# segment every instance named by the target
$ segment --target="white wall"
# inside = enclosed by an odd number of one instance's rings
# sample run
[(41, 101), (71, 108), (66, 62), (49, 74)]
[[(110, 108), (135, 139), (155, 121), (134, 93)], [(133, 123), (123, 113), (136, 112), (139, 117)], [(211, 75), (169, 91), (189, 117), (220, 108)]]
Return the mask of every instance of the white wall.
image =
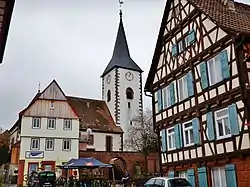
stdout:
[[(115, 70), (114, 68), (111, 72), (104, 76), (103, 81), (103, 95), (102, 99), (105, 101), (106, 101), (108, 107), (115, 122)], [(108, 103), (107, 100), (107, 93), (109, 89), (111, 92), (111, 99)], [(107, 83), (107, 79), (108, 75), (111, 75), (111, 79), (110, 83)]]
[(120, 134), (104, 133), (96, 132), (92, 132), (92, 134), (94, 137), (94, 144), (92, 145), (88, 145), (87, 148), (90, 149), (95, 149), (95, 151), (106, 151), (106, 136), (112, 136), (113, 138), (113, 150), (111, 151), (120, 151), (121, 145), (121, 136)]
[[(79, 121), (77, 120), (72, 120), (72, 130), (63, 130), (63, 119), (56, 119), (56, 129), (51, 130), (47, 128), (47, 118), (41, 118), (41, 129), (32, 129), (32, 117), (22, 117), (22, 125), (20, 137), (21, 137), (20, 154), (20, 159), (24, 159), (28, 160), (25, 157), (25, 152), (30, 150), (30, 144), (31, 138), (40, 138), (40, 151), (44, 151), (44, 159), (42, 160), (51, 160), (55, 161), (60, 160), (67, 161), (72, 158), (78, 158), (78, 154), (79, 150), (78, 148), (79, 144)], [(55, 144), (54, 151), (45, 151), (45, 139), (48, 138), (54, 138), (55, 140)], [(65, 139), (71, 139), (71, 151), (62, 151), (62, 140)], [(62, 161), (57, 161), (60, 162)]]
[[(124, 69), (118, 68), (119, 74), (119, 93), (120, 103), (119, 107), (120, 111), (120, 121), (122, 128), (124, 131), (124, 137), (126, 140), (128, 130), (130, 125), (130, 121), (134, 119), (135, 117), (139, 115), (141, 93), (140, 74), (139, 72)], [(134, 99), (129, 101), (126, 97), (126, 90), (128, 87), (132, 88), (134, 92)], [(128, 81), (125, 77), (125, 73), (129, 71), (132, 73), (134, 77), (132, 81)], [(130, 102), (130, 108), (128, 108), (128, 102)]]

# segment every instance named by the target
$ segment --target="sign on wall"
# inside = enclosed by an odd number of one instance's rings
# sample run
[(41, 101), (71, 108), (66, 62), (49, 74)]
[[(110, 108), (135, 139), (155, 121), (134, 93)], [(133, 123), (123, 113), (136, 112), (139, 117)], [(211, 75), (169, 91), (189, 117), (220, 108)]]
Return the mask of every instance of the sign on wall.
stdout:
[(44, 156), (44, 151), (26, 151), (25, 153), (25, 157), (28, 158), (43, 158)]

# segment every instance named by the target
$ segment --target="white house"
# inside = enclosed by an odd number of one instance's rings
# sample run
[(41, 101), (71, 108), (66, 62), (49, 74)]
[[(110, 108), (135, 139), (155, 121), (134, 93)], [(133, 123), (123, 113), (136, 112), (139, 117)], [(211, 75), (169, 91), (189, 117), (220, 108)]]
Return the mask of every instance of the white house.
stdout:
[(23, 184), (23, 176), (35, 170), (43, 169), (44, 170), (52, 170), (56, 171), (57, 175), (61, 175), (61, 170), (57, 169), (56, 165), (61, 165), (73, 158), (79, 158), (79, 151), (91, 150), (100, 151), (105, 151), (109, 152), (114, 151), (118, 151), (122, 149), (122, 142), (123, 132), (120, 126), (116, 126), (107, 106), (105, 101), (66, 96), (55, 80), (53, 80), (43, 92), (39, 92), (25, 109), (19, 113), (19, 118), (10, 130), (11, 136), (11, 155), (10, 174), (14, 174), (14, 170), (18, 170), (18, 184)]

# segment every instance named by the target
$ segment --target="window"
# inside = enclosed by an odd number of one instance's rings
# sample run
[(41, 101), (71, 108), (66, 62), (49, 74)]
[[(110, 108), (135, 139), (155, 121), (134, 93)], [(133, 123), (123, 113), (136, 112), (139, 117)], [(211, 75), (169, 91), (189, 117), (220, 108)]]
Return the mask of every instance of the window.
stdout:
[(189, 43), (189, 36), (187, 32), (184, 36), (185, 37), (183, 37), (177, 42), (178, 48), (178, 53), (180, 53), (184, 51), (189, 45), (190, 41)]
[(89, 135), (89, 140), (88, 145), (94, 145), (94, 135)]
[(162, 90), (162, 96), (163, 108), (166, 108), (174, 104), (175, 104), (176, 98), (176, 82), (173, 82), (171, 83), (166, 87)]
[(218, 54), (217, 56), (211, 59), (207, 62), (208, 66), (209, 83), (211, 85), (213, 85), (223, 80), (221, 68), (220, 57)]
[(107, 95), (107, 102), (111, 101), (111, 92), (112, 91), (108, 90)]
[(188, 97), (188, 92), (187, 81), (186, 76), (183, 76), (183, 77), (179, 79), (177, 85), (178, 83), (178, 93), (179, 101), (183, 101), (182, 100)]
[(45, 150), (49, 151), (53, 151), (54, 149), (54, 139), (46, 139), (45, 142)]
[(174, 127), (172, 128), (167, 129), (167, 139), (168, 145), (167, 143), (168, 149), (169, 150), (176, 148), (175, 147), (175, 140), (174, 131)]
[(31, 139), (31, 143), (30, 148), (32, 150), (39, 150), (40, 148), (40, 139)]
[(187, 171), (178, 171), (177, 173), (178, 177), (183, 178), (187, 178)]
[(221, 167), (217, 168), (212, 168), (212, 187), (227, 187), (226, 176), (225, 168)]
[(63, 146), (62, 144), (63, 148), (63, 151), (70, 151), (71, 149), (71, 140), (63, 140)]
[(34, 171), (38, 171), (38, 165), (40, 164), (36, 163), (28, 163), (28, 173), (31, 174), (33, 170)]
[(131, 105), (129, 101), (128, 104), (128, 108), (131, 108)]
[(32, 128), (41, 128), (41, 119), (39, 118), (33, 118), (32, 124)]
[(113, 145), (112, 144), (112, 136), (106, 136), (106, 150), (107, 152), (111, 152), (112, 150)]
[(217, 138), (223, 138), (227, 137), (231, 135), (231, 132), (229, 124), (229, 119), (228, 110), (226, 109), (221, 109), (223, 110), (216, 111), (215, 114), (215, 123), (216, 123), (215, 125)]
[(132, 89), (132, 87), (131, 89), (130, 87), (126, 89), (126, 97), (127, 99), (131, 99), (131, 101), (134, 97), (134, 93)]
[(72, 128), (72, 120), (70, 119), (64, 119), (64, 130), (71, 130)]
[(47, 128), (50, 129), (55, 129), (56, 127), (56, 119), (54, 118), (48, 118), (47, 124)]
[(50, 105), (50, 109), (53, 110), (54, 110), (54, 101), (51, 101)]
[(193, 130), (192, 122), (186, 122), (188, 123), (184, 123), (183, 126), (184, 143), (186, 146), (192, 145), (194, 143)]
[(154, 184), (159, 185), (159, 187), (164, 187), (165, 185), (165, 181), (162, 179), (156, 179)]

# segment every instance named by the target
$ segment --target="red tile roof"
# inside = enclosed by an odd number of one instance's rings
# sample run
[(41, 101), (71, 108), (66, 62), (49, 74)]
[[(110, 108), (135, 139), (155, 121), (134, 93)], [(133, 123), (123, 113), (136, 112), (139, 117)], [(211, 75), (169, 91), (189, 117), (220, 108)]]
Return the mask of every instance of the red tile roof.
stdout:
[(67, 98), (68, 102), (79, 117), (81, 122), (80, 129), (87, 130), (85, 129), (90, 128), (94, 131), (103, 132), (108, 132), (123, 133), (121, 127), (117, 126), (116, 125), (107, 106), (105, 101), (101, 100), (86, 99), (86, 98), (71, 97), (67, 96)]
[[(229, 5), (224, 5), (221, 0), (186, 0), (191, 4), (198, 10), (209, 17), (213, 21), (217, 24), (223, 29), (233, 34), (237, 34), (237, 33), (250, 36), (250, 5), (245, 4), (234, 1), (234, 10), (230, 9)], [(168, 14), (169, 9), (171, 0), (167, 0), (164, 13), (162, 20), (161, 26), (158, 37), (154, 55), (149, 73), (146, 82), (144, 90), (147, 91), (152, 91), (152, 85), (160, 54), (161, 50), (162, 41), (161, 37), (163, 36), (166, 23), (166, 18)], [(233, 1), (234, 0), (228, 0)]]
[(15, 0), (0, 0), (0, 63), (1, 65), (4, 53), (6, 43), (9, 29), (11, 18), (14, 6)]
[(231, 10), (228, 5), (224, 5), (221, 0), (188, 0), (194, 6), (208, 16), (219, 25), (226, 30), (238, 32), (246, 34), (250, 34), (250, 5), (245, 4), (237, 2), (234, 2), (234, 4), (235, 10)]

